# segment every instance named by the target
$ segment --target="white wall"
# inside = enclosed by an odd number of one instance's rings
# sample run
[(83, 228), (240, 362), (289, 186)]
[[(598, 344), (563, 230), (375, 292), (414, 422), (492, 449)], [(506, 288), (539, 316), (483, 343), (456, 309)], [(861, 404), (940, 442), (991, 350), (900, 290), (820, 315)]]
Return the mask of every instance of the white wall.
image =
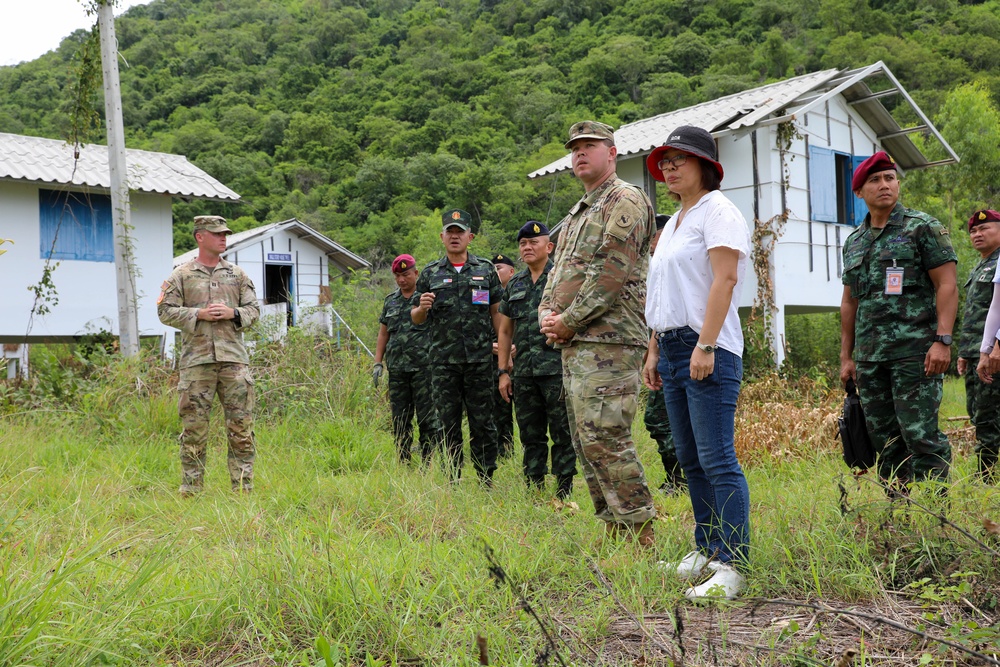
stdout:
[[(41, 280), (44, 264), (40, 249), (40, 225), (39, 184), (0, 182), (0, 237), (14, 239), (14, 245), (4, 245), (9, 251), (0, 258), (0, 283), (3, 287), (2, 315), (0, 319), (0, 341), (18, 342), (25, 338), (34, 297), (27, 289)], [(111, 262), (60, 260), (52, 275), (58, 299), (47, 315), (34, 317), (29, 335), (34, 338), (74, 336), (102, 330), (118, 333), (115, 265)], [(172, 226), (171, 196), (133, 194), (131, 217), (138, 273), (136, 281), (139, 333), (144, 336), (161, 335), (167, 330), (157, 319), (155, 302), (163, 282), (172, 270)], [(46, 189), (57, 189), (61, 186), (41, 184)]]

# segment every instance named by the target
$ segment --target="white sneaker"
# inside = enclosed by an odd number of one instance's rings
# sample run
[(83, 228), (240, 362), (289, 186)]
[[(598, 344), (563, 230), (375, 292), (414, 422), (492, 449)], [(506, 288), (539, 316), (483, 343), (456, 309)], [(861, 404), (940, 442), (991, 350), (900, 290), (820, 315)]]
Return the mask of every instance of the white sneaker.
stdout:
[(664, 571), (678, 576), (684, 579), (691, 579), (699, 577), (704, 571), (707, 568), (715, 569), (719, 564), (711, 560), (699, 551), (692, 551), (685, 556), (678, 562), (673, 562), (659, 561), (657, 566)]
[(716, 573), (701, 585), (690, 588), (686, 591), (685, 596), (690, 599), (705, 598), (716, 598), (733, 599), (742, 591), (746, 584), (745, 579), (737, 570), (728, 564), (718, 563), (714, 568)]

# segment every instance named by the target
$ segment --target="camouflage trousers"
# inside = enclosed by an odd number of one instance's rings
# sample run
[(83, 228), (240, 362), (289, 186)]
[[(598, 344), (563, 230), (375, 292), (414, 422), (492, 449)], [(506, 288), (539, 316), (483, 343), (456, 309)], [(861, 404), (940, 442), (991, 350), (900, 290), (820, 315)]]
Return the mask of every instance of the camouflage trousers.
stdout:
[(598, 518), (608, 522), (642, 524), (656, 517), (653, 502), (631, 434), (631, 427), (638, 408), (639, 377), (645, 351), (640, 347), (583, 342), (574, 344), (562, 350), (563, 377), (568, 418), (573, 441)]
[(429, 461), (434, 451), (443, 439), (443, 434), (432, 394), (431, 377), (428, 369), (417, 371), (394, 371), (390, 369), (388, 378), (387, 387), (392, 416), (392, 429), (399, 459), (404, 462), (409, 462), (412, 458), (413, 434), (413, 419), (415, 414), (419, 433), (420, 456), (423, 461)]
[(682, 470), (676, 455), (673, 437), (671, 430), (663, 393), (662, 391), (648, 391), (644, 419), (644, 424), (651, 437), (656, 441), (658, 452), (665, 470), (668, 483), (684, 485)]
[(1000, 374), (994, 376), (992, 384), (983, 383), (976, 374), (977, 359), (969, 359), (965, 375), (966, 399), (968, 414), (975, 428), (976, 438), (975, 450), (978, 462), (978, 471), (985, 479), (999, 482), (997, 464), (1000, 451)]
[(572, 485), (572, 479), (576, 472), (576, 456), (568, 421), (566, 404), (563, 394), (563, 377), (559, 375), (513, 377), (513, 399), (516, 406), (516, 414), (523, 450), (523, 468), (525, 477), (529, 485), (540, 486), (544, 484), (550, 456), (549, 441), (551, 436), (551, 472), (561, 484)]
[(493, 395), (496, 391), (496, 366), (491, 361), (479, 363), (438, 364), (433, 367), (432, 372), (435, 402), (444, 432), (445, 450), (449, 458), (452, 478), (456, 480), (460, 478), (464, 457), (462, 423), (463, 412), (467, 415), (469, 424), (471, 460), (480, 479), (490, 481), (496, 468), (497, 448), (496, 429), (493, 420)]
[(498, 384), (494, 382), (493, 401), (493, 416), (497, 434), (498, 460), (513, 455), (514, 445), (513, 425), (514, 421), (514, 404), (506, 401), (500, 396)]
[(181, 493), (199, 492), (203, 489), (210, 412), (214, 396), (218, 395), (224, 411), (228, 441), (227, 463), (233, 490), (251, 490), (253, 486), (253, 471), (255, 456), (255, 442), (253, 428), (254, 391), (252, 378), (247, 365), (236, 363), (209, 363), (181, 369), (178, 387), (179, 397), (179, 412), (183, 427), (180, 437), (180, 455), (182, 471)]
[(857, 362), (857, 385), (873, 447), (878, 454), (878, 469), (880, 477), (886, 481), (895, 477), (904, 482), (928, 479), (947, 480), (951, 458), (951, 445), (938, 426), (939, 409), (943, 392), (943, 375), (926, 376), (924, 370), (924, 355), (885, 362)]

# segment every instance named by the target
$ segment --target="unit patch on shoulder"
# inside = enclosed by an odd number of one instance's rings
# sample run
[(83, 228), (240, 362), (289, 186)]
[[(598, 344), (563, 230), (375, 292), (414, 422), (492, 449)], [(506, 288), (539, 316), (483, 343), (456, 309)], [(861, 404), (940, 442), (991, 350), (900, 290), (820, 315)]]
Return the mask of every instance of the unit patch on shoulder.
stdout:
[(623, 242), (636, 225), (643, 213), (635, 203), (629, 200), (623, 200), (614, 205), (610, 212), (609, 218), (604, 232)]

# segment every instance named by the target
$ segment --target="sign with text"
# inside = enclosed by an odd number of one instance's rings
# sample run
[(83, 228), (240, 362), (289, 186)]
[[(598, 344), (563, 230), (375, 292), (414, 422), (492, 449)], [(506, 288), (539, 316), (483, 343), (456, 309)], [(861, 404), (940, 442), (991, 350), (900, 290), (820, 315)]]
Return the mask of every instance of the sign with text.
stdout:
[(292, 262), (292, 255), (289, 253), (267, 253), (267, 261), (280, 262)]

